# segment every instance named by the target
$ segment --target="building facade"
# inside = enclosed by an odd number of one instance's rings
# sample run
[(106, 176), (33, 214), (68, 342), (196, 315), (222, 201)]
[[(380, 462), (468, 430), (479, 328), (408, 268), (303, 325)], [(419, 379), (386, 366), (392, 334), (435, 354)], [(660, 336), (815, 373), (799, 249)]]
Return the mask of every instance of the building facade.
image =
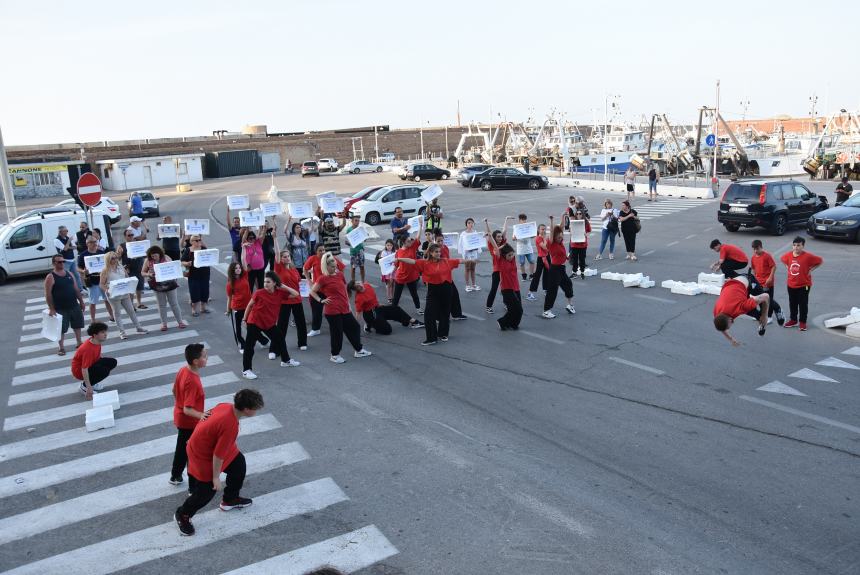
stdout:
[(111, 191), (122, 191), (180, 184), (189, 184), (203, 181), (202, 159), (204, 154), (200, 153), (188, 154), (102, 160), (96, 162), (96, 172), (102, 182), (103, 189)]

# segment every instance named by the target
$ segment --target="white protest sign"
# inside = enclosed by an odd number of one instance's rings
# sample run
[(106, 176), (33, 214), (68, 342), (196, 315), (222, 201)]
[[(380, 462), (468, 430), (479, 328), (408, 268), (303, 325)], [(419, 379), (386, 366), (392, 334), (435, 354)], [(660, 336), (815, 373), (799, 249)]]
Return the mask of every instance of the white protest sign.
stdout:
[(418, 233), (421, 226), (422, 220), (422, 216), (418, 215), (407, 219), (407, 224), (411, 226), (409, 230), (408, 230), (410, 234), (414, 233)]
[(153, 266), (154, 269), (156, 282), (166, 282), (172, 280), (177, 280), (183, 276), (181, 261), (176, 260), (168, 262), (160, 263)]
[(280, 202), (264, 202), (260, 204), (260, 211), (263, 213), (264, 217), (276, 216), (282, 214), (282, 207)]
[(344, 211), (344, 202), (343, 198), (335, 197), (324, 197), (320, 199), (320, 203), (323, 213), (338, 213)]
[(210, 267), (219, 263), (220, 254), (218, 249), (212, 248), (214, 249), (205, 249), (194, 251), (194, 266), (198, 268), (205, 267)]
[(394, 271), (394, 266), (395, 262), (396, 254), (390, 254), (390, 255), (383, 257), (379, 259), (380, 271), (382, 275), (391, 275)]
[(247, 210), (249, 207), (249, 195), (227, 195), (227, 203), (230, 210)]
[(189, 234), (209, 235), (210, 233), (209, 219), (184, 219), (184, 225), (185, 233), (191, 235)]
[(586, 241), (585, 220), (570, 220), (570, 231), (571, 233), (570, 242), (575, 243), (581, 243)]
[(422, 200), (426, 203), (430, 203), (434, 199), (438, 197), (443, 193), (443, 189), (439, 185), (435, 184), (425, 189), (421, 192), (421, 196)]
[(476, 232), (473, 233), (468, 233), (463, 236), (463, 246), (464, 250), (469, 251), (483, 248), (484, 242), (483, 234)]
[(366, 230), (362, 227), (359, 227), (351, 231), (346, 234), (346, 238), (348, 241), (350, 246), (357, 247), (365, 241), (369, 236)]
[(264, 225), (264, 221), (265, 219), (262, 212), (258, 210), (253, 210), (249, 211), (239, 211), (240, 225), (244, 227), (258, 227)]
[(158, 224), (158, 237), (163, 239), (164, 238), (178, 238), (181, 236), (180, 225), (178, 224)]
[(323, 198), (335, 198), (337, 195), (335, 191), (331, 190), (315, 196), (317, 200), (317, 202), (320, 207), (323, 207)]
[(288, 210), (290, 216), (296, 219), (301, 219), (313, 217), (313, 207), (312, 203), (308, 201), (302, 202), (292, 202), (288, 203)]
[(310, 284), (309, 280), (305, 279), (301, 279), (299, 282), (299, 292), (301, 297), (305, 298), (309, 297), (310, 291)]
[(146, 252), (150, 247), (150, 240), (140, 240), (142, 241), (126, 242), (127, 256), (130, 258), (135, 258), (146, 257)]
[(105, 265), (105, 254), (98, 254), (100, 255), (85, 256), (84, 259), (85, 267), (88, 272), (92, 274), (100, 273), (104, 269)]
[(537, 233), (537, 226), (536, 222), (530, 222), (522, 224), (517, 224), (513, 226), (513, 231), (512, 235), (517, 239), (524, 239), (534, 237), (536, 237)]
[(122, 279), (114, 280), (109, 282), (109, 294), (111, 298), (114, 298), (126, 295), (133, 295), (137, 289), (138, 281), (136, 277), (131, 277)]
[(459, 238), (459, 234), (455, 233), (446, 233), (442, 235), (444, 239), (443, 238), (444, 245), (450, 248), (456, 248)]

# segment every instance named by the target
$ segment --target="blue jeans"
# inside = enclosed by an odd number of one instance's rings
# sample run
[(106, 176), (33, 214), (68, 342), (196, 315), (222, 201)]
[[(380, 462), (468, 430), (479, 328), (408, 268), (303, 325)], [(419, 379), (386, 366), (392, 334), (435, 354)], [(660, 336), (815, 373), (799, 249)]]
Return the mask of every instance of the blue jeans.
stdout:
[(599, 251), (599, 255), (602, 255), (608, 238), (610, 247), (609, 252), (610, 254), (614, 254), (615, 246), (616, 232), (611, 232), (607, 229), (602, 229), (601, 236)]
[(657, 188), (657, 181), (655, 180), (649, 180), (649, 192), (652, 192), (656, 194)]
[(81, 290), (83, 289), (83, 284), (81, 278), (79, 274), (75, 260), (64, 260), (64, 267), (67, 272), (71, 274), (75, 279), (78, 289)]

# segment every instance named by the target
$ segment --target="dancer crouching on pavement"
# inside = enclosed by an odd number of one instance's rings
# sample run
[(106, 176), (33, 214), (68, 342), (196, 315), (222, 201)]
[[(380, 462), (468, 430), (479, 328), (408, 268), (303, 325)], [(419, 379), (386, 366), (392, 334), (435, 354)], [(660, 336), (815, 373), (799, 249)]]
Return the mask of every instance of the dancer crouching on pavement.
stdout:
[(354, 308), (357, 320), (360, 313), (365, 324), (364, 330), (369, 333), (373, 330), (382, 335), (390, 335), (393, 330), (388, 320), (399, 322), (405, 327), (417, 328), (424, 327), (424, 323), (411, 317), (399, 306), (392, 305), (380, 306), (374, 289), (369, 283), (350, 281), (347, 285), (348, 294), (354, 295)]
[[(295, 296), (284, 292), (277, 323), (278, 329), (286, 336), (290, 323), (290, 316), (294, 318), (297, 334), (297, 345), (301, 351), (307, 350), (307, 327), (301, 294)], [(301, 277), (299, 271), (293, 263), (290, 251), (286, 249), (278, 250), (278, 244), (276, 240), (275, 244), (276, 248), (274, 270), (279, 277), (283, 285), (299, 293)], [(269, 359), (274, 359), (275, 350), (270, 348)]]
[(553, 216), (549, 216), (549, 228), (551, 232), (551, 238), (547, 246), (548, 258), (550, 266), (547, 272), (547, 289), (542, 317), (549, 319), (556, 318), (555, 314), (551, 311), (556, 299), (559, 287), (563, 290), (568, 303), (565, 309), (569, 314), (575, 314), (573, 303), (573, 290), (571, 281), (564, 270), (567, 259), (567, 251), (564, 245), (564, 236), (561, 226), (555, 226)]
[(243, 378), (252, 380), (258, 378), (252, 369), (252, 361), (254, 354), (254, 346), (259, 339), (261, 333), (265, 333), (271, 342), (274, 352), (281, 357), (281, 367), (291, 367), (300, 366), (299, 362), (290, 358), (285, 341), (285, 335), (278, 329), (277, 322), (283, 297), (282, 291), (294, 296), (299, 296), (298, 291), (282, 285), (277, 274), (271, 271), (264, 273), (263, 288), (254, 291), (246, 308), (243, 321), (246, 325), (246, 339), (243, 354)]
[(340, 354), (342, 348), (344, 333), (354, 349), (354, 357), (358, 358), (373, 355), (370, 351), (363, 348), (360, 334), (361, 328), (350, 310), (345, 281), (343, 274), (339, 269), (337, 258), (331, 253), (325, 253), (322, 258), (321, 269), (322, 273), (320, 277), (316, 278), (310, 293), (310, 297), (323, 305), (323, 312), (329, 325), (330, 331), (331, 353), (330, 361), (334, 363), (344, 363), (344, 359)]
[(417, 260), (409, 258), (396, 258), (397, 262), (412, 266), (421, 273), (428, 287), (425, 315), (425, 327), (426, 339), (420, 345), (432, 345), (440, 341), (448, 341), (449, 325), (449, 317), (451, 309), (451, 297), (453, 281), (451, 271), (459, 266), (460, 259), (441, 259), (441, 247), (433, 242), (428, 248), (428, 259), (422, 260)]
[[(322, 257), (326, 253), (325, 246), (321, 244), (316, 247), (315, 253), (307, 259), (304, 265), (305, 276), (309, 279), (311, 285), (317, 282), (323, 274), (322, 269)], [(320, 336), (323, 316), (323, 305), (316, 300), (311, 298), (310, 302), (312, 315), (311, 322), (311, 330), (307, 333), (308, 337)], [(340, 271), (346, 268), (345, 266), (339, 259), (335, 258), (336, 265)], [(325, 299), (325, 294), (320, 294), (320, 299)]]
[(108, 326), (100, 322), (93, 322), (87, 329), (88, 338), (76, 351), (71, 363), (71, 371), (73, 376), (80, 381), (79, 390), (90, 401), (94, 393), (102, 390), (101, 381), (105, 380), (117, 365), (117, 359), (101, 356), (102, 343), (107, 339)]
[(732, 345), (737, 347), (741, 344), (729, 334), (729, 329), (737, 316), (745, 314), (757, 319), (759, 324), (758, 333), (762, 337), (765, 333), (770, 299), (752, 275), (747, 276), (740, 276), (727, 280), (722, 287), (721, 291), (713, 310), (714, 318), (713, 322), (716, 329), (721, 332)]
[[(519, 256), (509, 244), (500, 246), (489, 243), (494, 255), (498, 260), (498, 266), (500, 278), (500, 285), (503, 302), (507, 309), (506, 314), (496, 321), (502, 331), (518, 329), (523, 313), (520, 295), (519, 279), (517, 277), (517, 263), (514, 258)], [(486, 218), (484, 222), (488, 225)]]

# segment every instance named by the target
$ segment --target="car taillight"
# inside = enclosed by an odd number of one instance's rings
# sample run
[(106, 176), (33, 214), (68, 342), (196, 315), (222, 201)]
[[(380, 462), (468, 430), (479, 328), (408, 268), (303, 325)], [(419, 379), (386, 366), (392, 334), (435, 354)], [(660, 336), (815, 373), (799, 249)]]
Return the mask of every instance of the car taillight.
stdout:
[(763, 184), (761, 187), (759, 195), (759, 204), (764, 205), (766, 200), (766, 196), (767, 184)]

